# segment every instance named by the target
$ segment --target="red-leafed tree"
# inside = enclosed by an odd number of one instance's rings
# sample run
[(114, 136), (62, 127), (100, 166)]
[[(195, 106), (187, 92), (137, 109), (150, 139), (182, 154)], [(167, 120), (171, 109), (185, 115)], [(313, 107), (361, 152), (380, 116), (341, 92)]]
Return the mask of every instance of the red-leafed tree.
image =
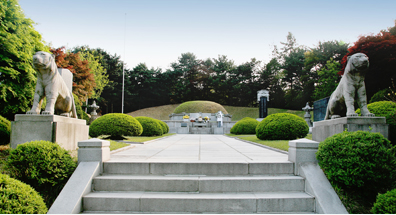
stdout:
[(369, 57), (369, 70), (366, 75), (365, 81), (368, 100), (378, 91), (389, 87), (392, 85), (392, 79), (396, 80), (396, 22), (394, 27), (388, 29), (388, 31), (383, 31), (376, 35), (361, 36), (358, 41), (353, 44), (355, 45), (348, 49), (349, 53), (344, 56), (341, 62), (342, 66), (342, 69), (339, 74), (342, 75), (346, 66), (347, 61), (347, 57), (354, 54), (359, 52), (364, 53)]
[(94, 77), (90, 70), (88, 66), (89, 62), (85, 60), (81, 60), (79, 53), (65, 53), (64, 51), (65, 47), (61, 47), (56, 49), (51, 48), (51, 52), (55, 55), (55, 59), (56, 63), (59, 68), (65, 68), (70, 70), (73, 74), (73, 93), (77, 95), (80, 101), (86, 101), (87, 97), (91, 96), (94, 88), (96, 84), (95, 83)]

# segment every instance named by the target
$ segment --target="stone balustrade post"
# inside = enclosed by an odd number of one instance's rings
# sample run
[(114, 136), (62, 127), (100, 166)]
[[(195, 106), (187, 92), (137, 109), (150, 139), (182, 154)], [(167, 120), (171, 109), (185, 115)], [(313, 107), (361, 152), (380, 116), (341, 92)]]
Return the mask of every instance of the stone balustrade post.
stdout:
[(100, 164), (100, 172), (103, 172), (103, 162), (109, 160), (110, 158), (110, 142), (106, 140), (96, 139), (98, 138), (95, 138), (91, 139), (78, 142), (78, 163), (85, 162), (99, 162)]
[(317, 149), (318, 151), (319, 142), (314, 141), (307, 139), (303, 138), (305, 139), (301, 139), (289, 141), (288, 160), (295, 163), (294, 167), (294, 171), (296, 175), (300, 175), (299, 172), (299, 168), (300, 164), (309, 162), (312, 163), (317, 163), (316, 155)]

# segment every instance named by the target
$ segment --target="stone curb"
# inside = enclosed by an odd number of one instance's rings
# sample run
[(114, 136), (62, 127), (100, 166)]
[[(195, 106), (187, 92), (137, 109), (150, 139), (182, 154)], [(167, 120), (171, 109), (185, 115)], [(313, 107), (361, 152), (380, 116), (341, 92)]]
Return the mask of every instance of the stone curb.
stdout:
[(236, 137), (231, 137), (226, 135), (222, 135), (224, 136), (235, 139), (240, 140), (240, 141), (248, 143), (261, 147), (271, 150), (281, 153), (285, 154), (289, 154), (287, 153), (289, 152), (285, 151), (271, 147), (257, 143), (246, 140), (240, 139)]
[(122, 148), (115, 150), (111, 151), (110, 154), (113, 154), (119, 152), (135, 147), (136, 145), (131, 145), (133, 144), (145, 144), (150, 143), (155, 141), (164, 139), (175, 135), (169, 135), (169, 136), (158, 138), (156, 139), (143, 142), (132, 142), (124, 141), (120, 141), (118, 142), (123, 142), (129, 144), (131, 144), (130, 146), (126, 146)]

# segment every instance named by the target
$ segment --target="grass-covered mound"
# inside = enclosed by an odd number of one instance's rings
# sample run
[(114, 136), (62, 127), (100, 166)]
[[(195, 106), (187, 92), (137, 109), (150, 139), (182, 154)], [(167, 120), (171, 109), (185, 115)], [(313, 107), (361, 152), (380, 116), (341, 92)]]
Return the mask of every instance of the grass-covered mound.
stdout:
[(249, 117), (246, 117), (239, 121), (231, 128), (230, 133), (235, 134), (255, 134), (256, 132), (256, 128), (259, 123), (257, 120)]
[(370, 203), (374, 202), (377, 194), (385, 192), (394, 186), (396, 174), (396, 147), (391, 145), (387, 139), (379, 133), (374, 133), (366, 131), (346, 132), (327, 137), (324, 141), (320, 143), (316, 156), (321, 167), (332, 185), (347, 191), (347, 193), (357, 196), (365, 202)]
[(148, 117), (141, 116), (139, 117), (134, 118), (139, 121), (143, 128), (143, 132), (142, 132), (141, 136), (161, 136), (163, 133), (163, 129), (159, 121), (159, 120)]
[(142, 125), (135, 118), (131, 116), (126, 114), (116, 113), (111, 113), (102, 116), (93, 121), (89, 128), (89, 135), (92, 137), (97, 137), (101, 135), (109, 135), (111, 139), (123, 139), (123, 136), (138, 136), (142, 134), (143, 130)]
[(0, 145), (8, 145), (6, 144), (10, 143), (11, 124), (11, 122), (7, 119), (1, 116), (0, 117)]
[(265, 140), (291, 140), (306, 137), (309, 131), (309, 128), (305, 120), (293, 114), (285, 113), (279, 113), (277, 114), (273, 114), (268, 116), (260, 122), (256, 128), (256, 135), (258, 139)]
[(174, 113), (183, 113), (181, 112), (190, 113), (200, 113), (198, 112), (207, 113), (217, 113), (218, 111), (222, 111), (224, 115), (225, 114), (229, 114), (228, 113), (225, 108), (221, 105), (215, 102), (209, 101), (188, 101), (190, 102), (185, 102), (181, 104), (177, 107), (175, 108)]
[(1, 201), (0, 206), (0, 213), (3, 214), (46, 214), (48, 210), (41, 196), (30, 186), (16, 179), (10, 178), (8, 175), (0, 174), (0, 197)]

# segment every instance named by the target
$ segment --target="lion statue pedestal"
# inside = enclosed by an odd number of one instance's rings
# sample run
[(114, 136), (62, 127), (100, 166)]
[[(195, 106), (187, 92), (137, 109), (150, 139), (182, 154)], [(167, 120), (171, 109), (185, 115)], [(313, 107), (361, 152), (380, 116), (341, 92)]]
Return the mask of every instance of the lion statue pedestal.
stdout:
[[(317, 122), (314, 122), (312, 130), (312, 140), (320, 142), (325, 140), (328, 137), (346, 130), (351, 132), (360, 130), (365, 131), (380, 132), (384, 137), (388, 138), (388, 126), (385, 117), (375, 117), (367, 108), (367, 100), (364, 79), (369, 67), (369, 58), (363, 53), (357, 53), (348, 57), (348, 59), (342, 79), (336, 89), (332, 94), (327, 105), (325, 120)], [(361, 110), (362, 115), (360, 118), (355, 111), (355, 100)]]
[[(54, 56), (49, 53), (40, 51), (33, 55), (33, 65), (37, 72), (37, 81), (32, 108), (25, 114), (19, 114), (15, 115), (15, 120), (11, 124), (12, 129), (11, 136), (11, 147), (15, 148), (20, 144), (30, 141), (37, 140), (45, 140), (58, 143), (59, 145), (68, 150), (73, 150), (77, 149), (78, 141), (87, 140), (89, 137), (89, 128), (86, 124), (85, 120), (78, 119), (77, 117), (72, 90), (72, 73), (66, 69), (58, 69), (56, 65)], [(44, 97), (47, 97), (47, 103), (44, 111), (40, 112)]]

